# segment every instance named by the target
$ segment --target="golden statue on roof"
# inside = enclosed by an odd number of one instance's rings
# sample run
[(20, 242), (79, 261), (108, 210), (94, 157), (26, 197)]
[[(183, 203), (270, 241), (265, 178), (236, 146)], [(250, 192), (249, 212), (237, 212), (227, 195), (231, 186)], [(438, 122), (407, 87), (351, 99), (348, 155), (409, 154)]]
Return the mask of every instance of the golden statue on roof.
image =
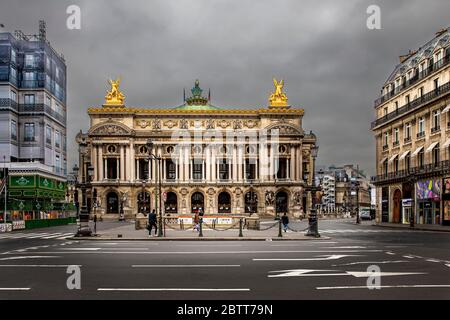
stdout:
[(103, 105), (110, 106), (123, 106), (125, 97), (121, 91), (120, 92), (119, 87), (121, 80), (120, 76), (117, 80), (108, 80), (111, 86), (111, 90), (107, 92), (107, 94), (105, 97), (105, 104)]
[(284, 81), (285, 80), (281, 80), (279, 83), (275, 78), (273, 79), (275, 90), (270, 96), (269, 101), (269, 107), (288, 107), (288, 99), (285, 93), (283, 93)]

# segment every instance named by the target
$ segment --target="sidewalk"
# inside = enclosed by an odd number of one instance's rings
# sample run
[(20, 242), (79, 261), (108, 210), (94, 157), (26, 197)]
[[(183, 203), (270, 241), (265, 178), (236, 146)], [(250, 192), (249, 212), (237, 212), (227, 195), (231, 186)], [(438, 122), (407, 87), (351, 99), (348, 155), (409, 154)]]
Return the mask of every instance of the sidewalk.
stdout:
[(450, 226), (432, 225), (428, 225), (416, 224), (412, 229), (409, 224), (405, 224), (385, 223), (374, 223), (374, 226), (380, 227), (391, 228), (403, 229), (412, 230), (425, 231), (446, 232), (450, 232)]
[[(329, 237), (323, 237), (317, 238), (305, 236), (306, 231), (296, 232), (290, 231), (285, 233), (283, 230), (281, 239), (278, 236), (278, 225), (266, 231), (250, 230), (243, 229), (243, 237), (239, 237), (239, 229), (233, 229), (221, 231), (206, 229), (203, 230), (203, 237), (199, 237), (199, 233), (192, 230), (173, 230), (166, 226), (165, 233), (165, 237), (156, 237), (158, 236), (149, 237), (147, 229), (135, 230), (135, 223), (126, 223), (125, 225), (107, 230), (98, 230), (97, 235), (92, 237), (83, 238), (74, 237), (69, 239), (78, 240), (128, 240), (171, 241), (296, 241), (319, 240), (329, 240)], [(265, 228), (267, 225), (261, 225), (261, 228)]]

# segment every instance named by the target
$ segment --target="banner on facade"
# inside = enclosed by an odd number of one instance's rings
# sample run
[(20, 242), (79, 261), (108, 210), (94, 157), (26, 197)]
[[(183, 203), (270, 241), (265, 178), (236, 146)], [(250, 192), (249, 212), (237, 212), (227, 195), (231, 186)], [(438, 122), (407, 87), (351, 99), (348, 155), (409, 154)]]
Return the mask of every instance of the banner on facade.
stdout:
[(416, 187), (416, 193), (417, 199), (421, 200), (430, 199), (436, 201), (440, 201), (441, 197), (440, 195), (441, 193), (441, 180), (439, 179), (430, 179), (428, 180), (418, 181)]
[(25, 221), (21, 220), (17, 221), (13, 221), (12, 225), (12, 229), (15, 230), (22, 230), (26, 228)]

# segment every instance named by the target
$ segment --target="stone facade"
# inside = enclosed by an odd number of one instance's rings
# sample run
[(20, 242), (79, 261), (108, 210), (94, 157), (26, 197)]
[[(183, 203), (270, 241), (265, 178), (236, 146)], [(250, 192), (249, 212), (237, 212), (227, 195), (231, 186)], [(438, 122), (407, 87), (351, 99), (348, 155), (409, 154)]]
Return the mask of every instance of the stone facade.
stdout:
[[(107, 217), (116, 218), (122, 205), (125, 217), (131, 217), (141, 212), (145, 213), (158, 208), (158, 171), (161, 175), (161, 186), (164, 214), (190, 214), (202, 209), (205, 214), (273, 215), (285, 212), (297, 217), (305, 213), (305, 207), (309, 207), (310, 199), (305, 191), (312, 183), (312, 158), (310, 150), (316, 144), (316, 135), (304, 132), (302, 125), (304, 110), (287, 106), (267, 107), (255, 109), (233, 109), (219, 108), (210, 104), (210, 98), (201, 97), (201, 90), (197, 81), (191, 95), (181, 107), (162, 109), (151, 109), (128, 107), (123, 104), (115, 106), (108, 103), (99, 108), (89, 108), (90, 128), (87, 133), (78, 133), (77, 142), (87, 142), (87, 152), (83, 163), (93, 166), (93, 174), (90, 178), (92, 187), (88, 195), (88, 207), (95, 208), (95, 213)], [(155, 160), (151, 155), (158, 157), (161, 161)], [(147, 145), (150, 138), (152, 145)], [(86, 172), (86, 167), (79, 173)]]

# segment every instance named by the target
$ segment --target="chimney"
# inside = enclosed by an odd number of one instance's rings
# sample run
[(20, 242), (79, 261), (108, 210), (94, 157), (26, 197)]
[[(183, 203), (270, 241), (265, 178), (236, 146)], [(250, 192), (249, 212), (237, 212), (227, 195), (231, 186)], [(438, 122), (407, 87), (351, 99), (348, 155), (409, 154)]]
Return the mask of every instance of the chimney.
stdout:
[(403, 55), (399, 56), (400, 62), (401, 63), (402, 63), (408, 59), (412, 56), (417, 53), (417, 51), (413, 51), (409, 50), (408, 54)]
[(436, 37), (438, 37), (447, 32), (447, 29), (443, 28), (444, 29), (441, 29), (436, 33)]

